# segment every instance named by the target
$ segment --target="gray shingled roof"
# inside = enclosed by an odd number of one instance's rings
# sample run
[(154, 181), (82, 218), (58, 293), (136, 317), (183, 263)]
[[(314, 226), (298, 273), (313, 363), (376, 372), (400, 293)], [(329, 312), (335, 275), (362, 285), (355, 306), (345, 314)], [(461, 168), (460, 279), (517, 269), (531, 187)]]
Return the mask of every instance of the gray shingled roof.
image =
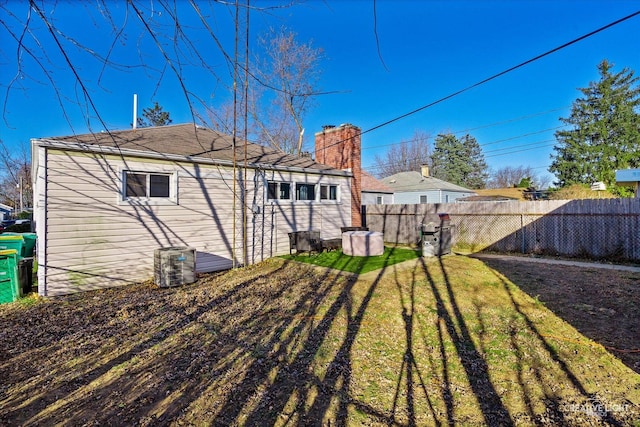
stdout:
[[(233, 162), (232, 136), (222, 134), (210, 129), (190, 124), (181, 124), (156, 127), (148, 127), (128, 130), (68, 136), (35, 139), (43, 143), (49, 143), (79, 146), (87, 150), (97, 149), (104, 147), (111, 149), (121, 150), (129, 154), (137, 152), (143, 154), (149, 153), (184, 157), (194, 161), (199, 160)], [(283, 153), (273, 149), (252, 143), (247, 143), (247, 160), (250, 165), (272, 166), (276, 167), (310, 169), (330, 173), (349, 174), (316, 162), (309, 157), (300, 157)], [(236, 151), (238, 164), (244, 162), (244, 147), (242, 141), (238, 141), (239, 147)]]
[(437, 190), (442, 190), (462, 192), (472, 192), (474, 191), (439, 179), (432, 177), (424, 177), (420, 172), (412, 171), (410, 172), (401, 172), (388, 177), (382, 178), (380, 181), (391, 188), (396, 192), (426, 191)]

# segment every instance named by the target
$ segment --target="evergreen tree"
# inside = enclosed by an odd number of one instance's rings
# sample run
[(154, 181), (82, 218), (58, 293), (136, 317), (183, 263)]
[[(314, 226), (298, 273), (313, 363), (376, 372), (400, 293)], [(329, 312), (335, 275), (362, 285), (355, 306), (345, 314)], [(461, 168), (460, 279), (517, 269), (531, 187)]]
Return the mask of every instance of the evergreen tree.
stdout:
[(146, 127), (163, 126), (168, 125), (173, 122), (170, 117), (170, 113), (163, 111), (163, 107), (158, 104), (156, 101), (153, 108), (147, 108), (143, 109), (143, 114), (144, 118), (137, 118), (137, 127)]
[(489, 177), (487, 164), (486, 164), (482, 150), (475, 138), (467, 134), (463, 138), (458, 138), (452, 134), (440, 134), (435, 138), (434, 151), (432, 157), (432, 173), (434, 177), (462, 186), (473, 189), (485, 188), (488, 177)]
[(567, 130), (559, 130), (555, 135), (558, 143), (554, 147), (556, 154), (552, 155), (553, 161), (549, 169), (557, 178), (556, 186), (562, 187), (574, 184), (588, 184), (599, 181), (604, 182), (612, 192), (621, 196), (631, 196), (631, 190), (615, 185), (615, 170), (640, 167), (640, 88), (637, 84), (638, 79), (631, 70), (625, 68), (618, 73), (612, 73), (612, 64), (605, 60), (597, 66), (601, 76), (597, 82), (590, 82), (588, 87), (579, 89), (584, 96), (574, 101), (569, 118), (559, 119), (571, 128)]

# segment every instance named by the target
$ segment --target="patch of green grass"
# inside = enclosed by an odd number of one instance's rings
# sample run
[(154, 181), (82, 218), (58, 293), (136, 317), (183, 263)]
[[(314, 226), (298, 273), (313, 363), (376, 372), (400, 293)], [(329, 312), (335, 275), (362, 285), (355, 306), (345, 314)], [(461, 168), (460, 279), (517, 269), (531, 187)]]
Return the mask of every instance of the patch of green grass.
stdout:
[[(93, 424), (142, 424), (161, 416), (167, 425), (425, 425), (602, 425), (604, 419), (588, 412), (591, 408), (610, 407), (608, 424), (640, 426), (640, 376), (569, 323), (522, 290), (540, 274), (540, 265), (526, 264), (528, 274), (514, 276), (511, 263), (496, 271), (480, 260), (457, 255), (445, 258), (411, 262), (373, 274), (355, 277), (277, 258), (226, 272), (200, 276), (197, 284), (160, 291), (150, 284), (64, 296), (31, 306), (16, 304), (0, 305), (0, 321), (9, 333), (1, 334), (1, 348), (13, 349), (5, 365), (1, 417), (9, 426), (30, 419), (47, 426), (68, 423), (70, 414), (92, 413)], [(548, 278), (562, 275), (567, 266), (549, 266)], [(35, 359), (28, 369), (6, 369), (8, 365), (21, 365)], [(386, 265), (403, 250), (387, 253)], [(585, 276), (570, 277), (582, 284)], [(321, 257), (300, 255), (309, 261)], [(602, 326), (610, 331), (610, 319)], [(606, 287), (619, 287), (613, 280)]]
[(408, 248), (396, 247), (385, 247), (384, 253), (379, 256), (372, 256), (364, 257), (344, 255), (341, 250), (335, 251), (309, 254), (305, 253), (294, 255), (284, 255), (282, 258), (329, 268), (360, 274), (390, 266), (401, 262), (417, 258), (421, 255), (420, 251)]
[(25, 307), (29, 307), (37, 304), (41, 302), (41, 300), (37, 294), (38, 293), (31, 293), (22, 298), (18, 299), (18, 303), (23, 306)]

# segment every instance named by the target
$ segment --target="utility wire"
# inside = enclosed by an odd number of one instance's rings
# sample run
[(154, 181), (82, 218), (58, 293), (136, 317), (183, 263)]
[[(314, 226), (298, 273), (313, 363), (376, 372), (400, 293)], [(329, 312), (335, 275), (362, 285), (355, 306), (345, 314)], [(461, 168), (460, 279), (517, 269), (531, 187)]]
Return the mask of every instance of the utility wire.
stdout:
[[(543, 148), (555, 145), (556, 141), (554, 138), (530, 143), (516, 145), (498, 149), (490, 150), (484, 153), (492, 153), (494, 154), (484, 155), (484, 158), (496, 157), (514, 154), (526, 151), (535, 150), (533, 149)], [(394, 163), (395, 162), (387, 162), (389, 163), (376, 164), (361, 168), (369, 173), (376, 174), (373, 171), (379, 170)]]
[[(480, 146), (483, 147), (490, 145), (497, 144), (503, 142), (511, 141), (517, 139), (529, 136), (540, 134), (554, 130), (556, 130), (567, 127), (569, 125), (562, 125), (554, 127), (540, 130), (523, 134), (484, 143), (479, 143)], [(396, 142), (366, 147), (362, 147), (362, 151), (369, 150), (386, 146), (402, 145), (400, 144), (415, 142), (425, 138), (421, 137), (417, 137)], [(456, 135), (454, 134), (464, 133), (467, 131), (460, 131), (458, 132), (449, 132), (446, 134)]]
[[(634, 17), (640, 14), (640, 10), (635, 12), (579, 37), (534, 57), (521, 63), (491, 76), (437, 100), (408, 112), (365, 130), (354, 136), (359, 136), (373, 131), (415, 114), (426, 109), (459, 95), (522, 67), (545, 57), (594, 35)], [(326, 148), (343, 143), (347, 140), (341, 140), (327, 146)]]

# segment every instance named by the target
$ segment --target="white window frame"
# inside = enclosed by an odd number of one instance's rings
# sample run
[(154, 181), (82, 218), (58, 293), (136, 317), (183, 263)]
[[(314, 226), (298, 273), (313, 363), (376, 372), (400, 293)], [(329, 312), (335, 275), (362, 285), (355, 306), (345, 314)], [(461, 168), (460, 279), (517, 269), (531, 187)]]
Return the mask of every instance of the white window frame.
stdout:
[[(305, 182), (295, 182), (294, 186), (295, 190), (295, 202), (301, 202), (305, 203), (314, 202), (319, 200), (319, 188), (318, 184), (314, 184)], [(313, 188), (313, 198), (301, 199), (299, 198), (299, 194), (301, 190), (301, 187), (299, 190), (299, 186), (309, 187)]]
[[(324, 203), (338, 203), (340, 200), (340, 186), (337, 184), (320, 184), (319, 189), (318, 196), (320, 201)], [(333, 199), (331, 196), (331, 188), (335, 189), (335, 196)], [(322, 193), (325, 189), (327, 198), (326, 196), (324, 199)]]
[[(166, 171), (135, 169), (123, 169), (121, 172), (121, 185), (119, 199), (119, 204), (128, 205), (173, 205), (178, 204), (177, 190), (178, 188), (178, 175), (176, 171)], [(145, 196), (138, 197), (134, 196), (127, 196), (127, 177), (134, 174), (146, 176), (146, 192)], [(169, 193), (168, 197), (150, 197), (150, 186), (151, 176), (160, 176), (167, 176), (169, 179)]]
[(384, 200), (383, 196), (376, 196), (376, 204), (380, 205), (384, 204)]
[[(304, 181), (288, 181), (266, 180), (266, 187), (264, 196), (266, 203), (276, 204), (277, 203), (295, 203), (308, 204), (312, 203), (337, 204), (341, 203), (341, 185), (332, 183), (312, 183)], [(313, 189), (313, 199), (299, 199), (299, 186), (307, 186)], [(289, 185), (289, 199), (284, 199), (280, 198), (281, 194), (280, 186), (283, 184)], [(269, 188), (275, 185), (276, 198), (270, 197), (271, 192)], [(322, 198), (323, 187), (325, 189), (328, 198)], [(335, 192), (335, 198), (329, 198), (332, 194), (332, 188)]]
[[(267, 191), (265, 195), (268, 202), (276, 202), (282, 200), (288, 202), (293, 202), (293, 193), (292, 188), (294, 184), (288, 181), (267, 181)], [(282, 185), (289, 185), (289, 198), (282, 198)], [(271, 185), (275, 185), (275, 197), (269, 197), (269, 188)]]
[[(421, 195), (419, 196), (420, 204), (424, 204), (428, 203), (428, 199), (427, 195)], [(424, 197), (424, 202), (423, 200)]]
[[(291, 182), (285, 181), (277, 181), (271, 180), (267, 182), (267, 191), (265, 196), (267, 201), (274, 203), (280, 201), (288, 202), (292, 202), (294, 199), (293, 189), (295, 184)], [(281, 184), (289, 185), (289, 198), (281, 198)], [(269, 197), (269, 186), (274, 184), (276, 185), (276, 191), (275, 198)]]

